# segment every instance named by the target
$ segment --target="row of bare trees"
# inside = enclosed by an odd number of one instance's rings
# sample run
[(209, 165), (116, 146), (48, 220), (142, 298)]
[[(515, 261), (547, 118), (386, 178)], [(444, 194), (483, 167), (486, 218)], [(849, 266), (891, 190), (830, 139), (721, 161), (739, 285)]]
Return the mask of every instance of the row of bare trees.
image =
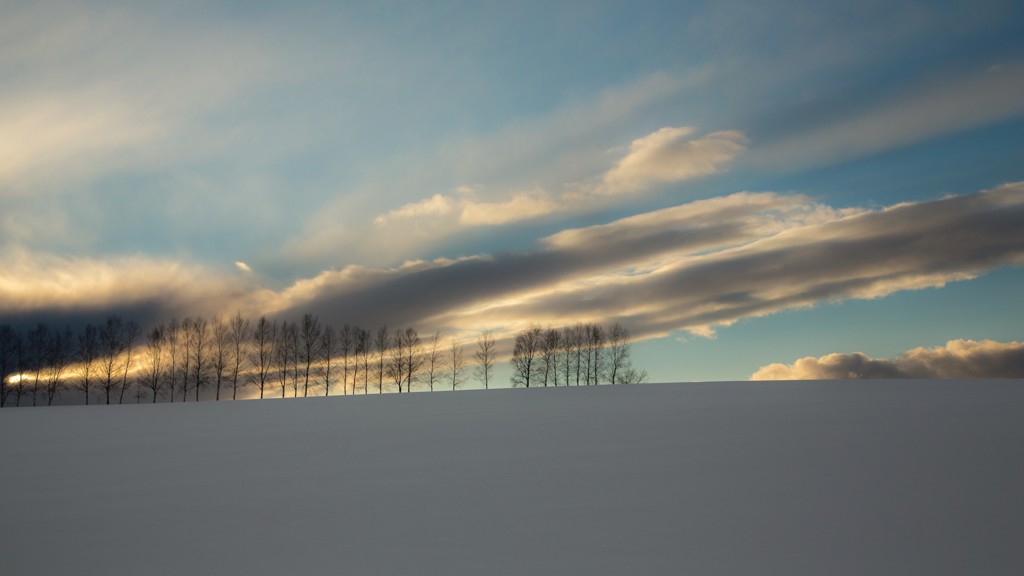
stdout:
[(513, 369), (512, 380), (513, 386), (555, 386), (640, 383), (648, 378), (646, 372), (636, 370), (632, 365), (630, 342), (630, 335), (627, 329), (616, 323), (606, 330), (601, 325), (590, 323), (579, 323), (561, 329), (532, 327), (515, 335), (511, 364)]
[(73, 389), (83, 391), (87, 404), (94, 390), (102, 394), (109, 405), (114, 397), (122, 404), (132, 384), (131, 374), (139, 330), (139, 326), (134, 322), (125, 322), (118, 316), (110, 316), (104, 324), (98, 326), (90, 324), (76, 336), (68, 326), (63, 330), (51, 330), (48, 325), (42, 323), (22, 336), (8, 325), (0, 325), (0, 407), (7, 406), (13, 401), (17, 407), (31, 398), (31, 405), (36, 406), (43, 400), (50, 406), (63, 391)]
[[(63, 392), (76, 391), (86, 402), (199, 401), (205, 395), (215, 400), (236, 399), (247, 389), (258, 398), (343, 394), (409, 392), (415, 388), (456, 390), (473, 377), (486, 389), (492, 386), (498, 354), (496, 339), (489, 331), (481, 334), (471, 355), (455, 337), (443, 338), (439, 331), (423, 339), (413, 327), (391, 330), (385, 325), (373, 331), (347, 324), (337, 329), (308, 313), (295, 323), (261, 317), (254, 322), (237, 314), (232, 317), (170, 319), (142, 333), (138, 324), (114, 315), (99, 325), (88, 324), (78, 335), (69, 330), (52, 331), (44, 323), (22, 335), (7, 325), (0, 325), (0, 406), (49, 405)], [(599, 325), (581, 324), (560, 330), (533, 328), (516, 336), (512, 361), (514, 386), (640, 382), (645, 376), (632, 369), (629, 360), (628, 333), (616, 323), (607, 334)]]

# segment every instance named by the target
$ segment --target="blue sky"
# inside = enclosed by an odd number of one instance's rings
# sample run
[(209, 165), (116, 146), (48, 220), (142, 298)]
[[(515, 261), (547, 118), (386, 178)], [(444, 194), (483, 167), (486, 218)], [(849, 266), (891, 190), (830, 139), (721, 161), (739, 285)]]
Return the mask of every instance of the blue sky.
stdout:
[(639, 337), (635, 354), (653, 380), (746, 379), (765, 365), (840, 353), (892, 359), (921, 346), (945, 358), (960, 339), (979, 342), (977, 352), (1022, 339), (1024, 269), (1024, 153), (1024, 11), (1019, 2), (642, 2), (224, 3), (2, 2), (0, 50), (0, 316), (24, 323), (39, 318), (78, 321), (120, 311), (151, 323), (174, 315), (242, 312), (289, 317), (311, 309), (331, 323), (410, 324), (471, 339), (484, 328), (506, 336), (530, 323), (621, 322)]

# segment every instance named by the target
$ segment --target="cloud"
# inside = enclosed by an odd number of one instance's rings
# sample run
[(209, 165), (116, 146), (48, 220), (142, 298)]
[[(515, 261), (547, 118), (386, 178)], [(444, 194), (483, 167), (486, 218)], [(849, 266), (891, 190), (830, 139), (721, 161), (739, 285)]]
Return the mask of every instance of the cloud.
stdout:
[(900, 92), (887, 94), (879, 101), (833, 120), (773, 142), (766, 142), (762, 148), (751, 153), (751, 160), (757, 164), (784, 168), (817, 166), (859, 157), (923, 141), (931, 138), (965, 130), (1024, 114), (1024, 102), (1017, 96), (1024, 91), (1024, 63), (1014, 62), (1005, 66), (991, 67), (978, 71), (951, 74), (938, 78), (922, 80)]
[(0, 143), (0, 195), (35, 195), (60, 192), (71, 181), (79, 191), (85, 183), (127, 168), (134, 170), (152, 169), (183, 159), (209, 156), (226, 138), (203, 124), (204, 115), (232, 101), (239, 93), (260, 83), (273, 58), (265, 48), (265, 39), (258, 30), (197, 25), (171, 12), (104, 9), (65, 2), (62, 6), (34, 4), (13, 8), (10, 21), (0, 28), (0, 69), (7, 81), (0, 97), (0, 125), (6, 135)]
[(542, 190), (516, 193), (508, 201), (484, 203), (468, 202), (463, 208), (459, 219), (460, 223), (467, 226), (500, 225), (539, 217), (558, 211), (561, 207)]
[(455, 208), (456, 200), (448, 196), (440, 194), (436, 194), (431, 197), (420, 201), (407, 204), (399, 208), (379, 216), (374, 220), (377, 225), (384, 224), (389, 221), (399, 219), (411, 219), (436, 216), (442, 216), (451, 213)]
[(376, 217), (375, 224), (382, 226), (396, 222), (401, 226), (407, 226), (411, 220), (414, 225), (422, 227), (427, 226), (433, 229), (444, 228), (450, 230), (460, 225), (465, 227), (488, 226), (497, 226), (535, 218), (557, 212), (563, 209), (545, 191), (538, 189), (513, 193), (509, 199), (503, 201), (485, 202), (477, 201), (475, 191), (471, 188), (463, 186), (456, 189), (453, 195), (436, 194), (429, 198), (408, 204)]
[(251, 283), (200, 266), (142, 257), (124, 257), (102, 260), (87, 258), (71, 258), (33, 253), (22, 250), (8, 250), (0, 260), (0, 316), (6, 322), (14, 324), (53, 320), (54, 324), (77, 324), (85, 320), (93, 321), (108, 314), (119, 313), (144, 323), (176, 315), (212, 314), (235, 309), (250, 312), (259, 310), (254, 305), (262, 291)]
[(309, 311), (334, 324), (415, 326), (424, 331), (472, 332), (490, 328), (503, 335), (530, 323), (561, 325), (579, 321), (622, 322), (639, 338), (660, 337), (679, 330), (706, 336), (735, 322), (828, 301), (882, 297), (900, 291), (939, 287), (954, 281), (970, 279), (998, 267), (1024, 264), (1024, 239), (1019, 230), (1024, 217), (1024, 182), (972, 194), (891, 206), (877, 210), (832, 208), (799, 195), (743, 192), (684, 204), (589, 227), (565, 230), (542, 239), (534, 251), (412, 261), (388, 268), (356, 266), (327, 270), (278, 290), (258, 286), (253, 276), (224, 275), (212, 270), (171, 263), (127, 259), (105, 262), (34, 258), (6, 267), (0, 279), (0, 313), (116, 307), (127, 301), (165, 302), (164, 311), (249, 313), (296, 318)]
[[(582, 98), (566, 99), (544, 113), (509, 119), (493, 130), (450, 137), (426, 151), (389, 158), (367, 171), (355, 188), (320, 207), (304, 226), (301, 235), (291, 240), (284, 250), (288, 258), (309, 260), (337, 254), (339, 246), (345, 246), (351, 261), (385, 265), (435, 249), (453, 236), (467, 230), (458, 222), (468, 201), (456, 190), (468, 187), (473, 190), (473, 201), (483, 206), (469, 208), (467, 223), (487, 221), (479, 213), (486, 205), (512, 203), (526, 191), (542, 190), (557, 204), (561, 189), (568, 183), (597, 179), (609, 168), (608, 149), (620, 144), (636, 130), (634, 122), (654, 107), (706, 82), (711, 73), (703, 68), (686, 74), (652, 73), (604, 89)], [(402, 235), (381, 225), (401, 221)], [(367, 227), (362, 215), (369, 211), (376, 216), (369, 218), (376, 226)], [(523, 210), (526, 219), (537, 215), (535, 200), (533, 210)], [(531, 203), (520, 198), (520, 208)], [(456, 189), (455, 193), (437, 192)]]
[(751, 376), (751, 380), (822, 380), (845, 379), (901, 378), (956, 379), (997, 378), (1024, 378), (1024, 343), (1016, 342), (1003, 343), (990, 340), (950, 340), (944, 346), (932, 348), (917, 347), (904, 353), (894, 360), (871, 358), (862, 353), (836, 353), (818, 357), (804, 357), (791, 364), (774, 363), (761, 367)]
[(512, 224), (555, 214), (586, 213), (606, 207), (619, 201), (608, 197), (629, 192), (640, 192), (660, 183), (676, 182), (720, 172), (745, 148), (746, 137), (738, 131), (717, 132), (698, 138), (688, 138), (695, 129), (688, 127), (665, 127), (634, 141), (625, 157), (613, 168), (604, 174), (599, 184), (577, 182), (561, 195), (554, 196), (540, 187), (506, 193), (502, 199), (480, 200), (477, 188), (462, 186), (449, 195), (436, 194), (428, 198), (407, 204), (376, 217), (375, 223), (379, 226), (398, 221), (435, 236), (456, 234), (460, 227), (497, 226)]
[(967, 280), (997, 267), (1024, 263), (1024, 239), (1019, 232), (1019, 222), (1024, 221), (1024, 182), (970, 195), (897, 205), (879, 210), (836, 210), (801, 196), (766, 193), (739, 193), (622, 219), (605, 225), (563, 231), (543, 239), (538, 251), (416, 263), (390, 270), (350, 269), (328, 274), (280, 309), (295, 314), (307, 308), (340, 321), (416, 323), (433, 329), (518, 327), (527, 322), (559, 324), (577, 321), (622, 320), (638, 337), (658, 337), (681, 329), (702, 336), (740, 320), (833, 300), (879, 298), (898, 291), (940, 287), (952, 281)]
[(251, 273), (252, 271), (251, 267), (243, 261), (235, 261), (235, 267), (239, 270), (245, 273)]
[(715, 132), (699, 138), (687, 139), (695, 130), (689, 126), (677, 127), (665, 127), (632, 142), (628, 153), (616, 166), (603, 176), (603, 185), (596, 190), (603, 194), (617, 194), (643, 190), (655, 184), (683, 181), (720, 172), (745, 149), (748, 140), (743, 133), (736, 131)]

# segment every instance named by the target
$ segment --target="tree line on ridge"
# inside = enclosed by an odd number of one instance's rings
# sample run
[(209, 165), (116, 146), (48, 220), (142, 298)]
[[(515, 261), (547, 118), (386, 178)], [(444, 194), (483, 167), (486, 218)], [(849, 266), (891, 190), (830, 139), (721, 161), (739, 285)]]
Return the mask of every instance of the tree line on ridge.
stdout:
[[(51, 405), (62, 395), (73, 392), (87, 404), (201, 401), (203, 391), (217, 401), (248, 393), (257, 398), (343, 395), (447, 389), (456, 390), (472, 378), (486, 389), (492, 387), (499, 354), (495, 337), (489, 330), (479, 335), (471, 352), (456, 337), (443, 338), (439, 331), (423, 339), (413, 327), (391, 330), (385, 325), (372, 331), (345, 323), (339, 330), (309, 313), (296, 323), (262, 317), (254, 321), (237, 314), (232, 317), (170, 319), (144, 332), (137, 323), (114, 314), (98, 325), (88, 324), (76, 334), (68, 327), (57, 331), (42, 323), (22, 334), (7, 324), (0, 325), (0, 407)], [(514, 335), (510, 360), (512, 386), (532, 387), (638, 383), (646, 379), (646, 373), (632, 367), (629, 331), (617, 323), (606, 329), (598, 324), (580, 323), (562, 328), (530, 327)]]

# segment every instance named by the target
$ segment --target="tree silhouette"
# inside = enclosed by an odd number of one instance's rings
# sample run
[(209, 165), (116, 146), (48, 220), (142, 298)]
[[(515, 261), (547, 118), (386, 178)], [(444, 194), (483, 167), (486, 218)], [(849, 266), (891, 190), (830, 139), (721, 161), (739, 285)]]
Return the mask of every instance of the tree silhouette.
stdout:
[[(348, 324), (344, 324), (338, 335), (338, 350), (342, 358), (342, 379), (343, 395), (348, 395), (348, 380), (350, 360), (354, 345), (354, 339), (353, 328)], [(354, 384), (353, 386), (353, 394), (354, 392)]]
[(513, 353), (511, 361), (513, 372), (511, 380), (514, 386), (523, 386), (529, 388), (537, 370), (537, 358), (541, 348), (543, 335), (542, 329), (538, 327), (532, 327), (527, 330), (516, 335), (514, 341)]
[(615, 384), (621, 384), (621, 378), (625, 373), (629, 366), (630, 357), (629, 336), (629, 331), (618, 323), (615, 323), (609, 332), (608, 343), (608, 366), (610, 383)]
[(291, 355), (290, 337), (289, 333), (291, 329), (290, 325), (287, 321), (283, 321), (279, 327), (277, 333), (277, 338), (275, 344), (275, 355), (279, 374), (281, 390), (281, 398), (285, 398)]
[[(266, 389), (269, 386), (274, 365), (278, 326), (275, 322), (268, 321), (265, 316), (261, 316), (253, 327), (252, 337), (253, 343), (250, 352), (250, 363), (254, 371), (249, 374), (250, 382), (259, 389), (259, 398), (263, 400)], [(282, 398), (284, 389), (282, 385)]]
[(424, 366), (430, 391), (433, 392), (435, 383), (439, 383), (442, 377), (442, 373), (444, 370), (445, 357), (442, 350), (440, 332), (438, 331), (433, 334), (428, 345)]
[(17, 368), (15, 364), (17, 344), (19, 339), (18, 335), (11, 326), (6, 323), (0, 326), (0, 407), (6, 406), (10, 395), (12, 391), (12, 386), (8, 384), (8, 379), (14, 374)]
[(143, 370), (142, 379), (142, 384), (152, 392), (152, 402), (155, 403), (163, 387), (163, 365), (166, 345), (164, 324), (151, 329), (146, 338), (146, 347), (148, 355), (148, 363)]
[(119, 400), (119, 404), (123, 404), (125, 391), (128, 386), (128, 377), (132, 362), (135, 342), (140, 331), (139, 325), (134, 321), (129, 321), (126, 326), (122, 347), (126, 353), (125, 363), (120, 392)]
[(27, 345), (27, 355), (32, 375), (32, 405), (37, 406), (38, 391), (43, 369), (45, 365), (47, 349), (50, 337), (49, 328), (46, 324), (39, 323), (35, 329), (29, 332), (26, 339)]
[(391, 340), (387, 326), (383, 325), (378, 330), (373, 340), (375, 353), (375, 377), (377, 381), (378, 393), (382, 394), (384, 380), (387, 376), (388, 368), (388, 360)]
[(479, 338), (477, 343), (478, 345), (477, 349), (474, 353), (474, 358), (477, 363), (476, 374), (479, 381), (483, 383), (485, 389), (489, 389), (489, 385), (493, 368), (496, 361), (496, 344), (493, 335), (490, 331), (484, 331)]
[(407, 327), (401, 334), (400, 338), (403, 355), (402, 364), (405, 375), (406, 391), (411, 393), (413, 384), (417, 381), (417, 377), (426, 360), (422, 348), (422, 342), (416, 330), (411, 327)]
[(101, 374), (103, 379), (100, 384), (105, 396), (106, 404), (110, 405), (111, 394), (117, 383), (114, 378), (117, 370), (116, 362), (122, 351), (124, 327), (122, 319), (118, 315), (108, 316), (105, 324), (100, 328), (99, 336), (101, 359)]
[(307, 313), (303, 317), (298, 333), (299, 337), (298, 356), (302, 363), (303, 369), (303, 397), (308, 397), (311, 371), (320, 353), (322, 328), (317, 317)]
[(325, 391), (325, 396), (329, 396), (331, 381), (331, 376), (332, 360), (337, 352), (338, 346), (338, 339), (337, 334), (333, 326), (328, 325), (323, 328), (320, 338), (320, 352), (322, 361), (320, 365), (320, 373), (323, 380)]
[(456, 341), (453, 336), (450, 340), (448, 360), (450, 371), (452, 390), (456, 390), (458, 386), (462, 384), (464, 380), (465, 361), (464, 358), (464, 346)]
[(220, 397), (220, 390), (230, 363), (231, 349), (231, 331), (228, 323), (216, 316), (213, 321), (212, 337), (212, 366), (214, 375), (215, 401), (219, 401)]
[(176, 318), (172, 318), (167, 324), (165, 332), (165, 340), (170, 363), (167, 373), (167, 389), (170, 402), (173, 403), (175, 391), (178, 363), (181, 353), (181, 326), (179, 322)]
[[(242, 367), (245, 362), (247, 347), (251, 332), (250, 323), (248, 319), (243, 319), (239, 312), (230, 320), (230, 325), (232, 352), (231, 374), (232, 390), (232, 400), (236, 400), (238, 390), (240, 386), (240, 375), (242, 371)], [(243, 387), (245, 383), (243, 379), (242, 383)]]
[(589, 324), (586, 331), (587, 369), (587, 385), (597, 385), (604, 370), (604, 355), (603, 353), (606, 341), (604, 330), (600, 325), (594, 324)]
[(208, 383), (208, 357), (210, 342), (208, 324), (206, 320), (202, 317), (198, 317), (192, 321), (193, 367), (193, 380), (195, 391), (195, 398), (197, 403), (200, 398), (200, 392)]
[(62, 332), (54, 332), (49, 340), (46, 352), (46, 363), (47, 369), (46, 386), (47, 406), (51, 405), (56, 397), (65, 387), (64, 380), (65, 372), (71, 362), (74, 350), (73, 345), (74, 337), (69, 326)]
[(359, 360), (362, 365), (364, 395), (368, 393), (370, 370), (370, 359), (372, 343), (372, 335), (370, 331), (359, 327), (357, 334), (357, 340), (356, 349)]
[(78, 335), (78, 345), (75, 352), (75, 359), (78, 364), (78, 371), (79, 379), (75, 386), (85, 398), (85, 405), (89, 406), (89, 396), (92, 386), (92, 370), (97, 358), (99, 358), (99, 331), (91, 324), (86, 324), (81, 334)]
[(542, 332), (540, 339), (540, 354), (542, 383), (545, 388), (550, 384), (557, 387), (557, 380), (558, 368), (557, 364), (558, 354), (561, 343), (561, 333), (556, 329), (548, 329)]

